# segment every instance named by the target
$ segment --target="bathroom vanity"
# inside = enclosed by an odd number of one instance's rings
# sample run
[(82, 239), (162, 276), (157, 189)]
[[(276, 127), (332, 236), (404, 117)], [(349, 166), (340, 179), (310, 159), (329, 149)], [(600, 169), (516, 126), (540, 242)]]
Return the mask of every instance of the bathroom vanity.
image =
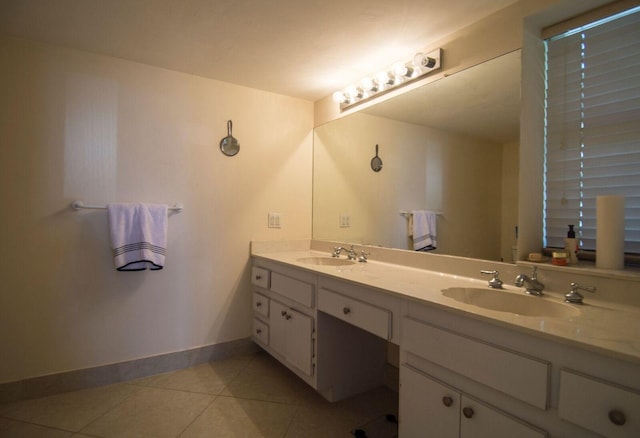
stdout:
[[(331, 257), (332, 253), (285, 245), (279, 248), (257, 244), (252, 245), (253, 340), (329, 400), (336, 401), (383, 384), (389, 342), (400, 346), (399, 436), (404, 438), (428, 436), (447, 437), (640, 437), (640, 308), (593, 300), (583, 306), (564, 303), (561, 295), (546, 291), (543, 297), (526, 296), (521, 288), (506, 286), (506, 290), (489, 289), (486, 280), (423, 268), (405, 266), (390, 258), (394, 263), (374, 259), (364, 263)], [(476, 265), (464, 267), (461, 272), (473, 271)], [(465, 260), (459, 263), (481, 263)], [(486, 269), (490, 262), (481, 262)]]

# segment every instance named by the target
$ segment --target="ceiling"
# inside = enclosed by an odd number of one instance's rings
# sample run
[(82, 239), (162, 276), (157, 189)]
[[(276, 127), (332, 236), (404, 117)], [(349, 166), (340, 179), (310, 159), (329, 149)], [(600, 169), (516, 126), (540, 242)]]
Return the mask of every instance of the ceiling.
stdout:
[(431, 48), (430, 44), (516, 1), (511, 0), (0, 0), (0, 34), (24, 38), (112, 56), (312, 101), (318, 100), (374, 71), (410, 57), (417, 51)]

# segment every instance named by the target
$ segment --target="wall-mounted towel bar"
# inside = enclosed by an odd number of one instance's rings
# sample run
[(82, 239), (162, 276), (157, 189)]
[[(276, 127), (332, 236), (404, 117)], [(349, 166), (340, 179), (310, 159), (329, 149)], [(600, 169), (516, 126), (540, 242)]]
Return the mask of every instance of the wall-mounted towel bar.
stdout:
[[(107, 209), (107, 205), (103, 205), (85, 204), (83, 201), (77, 200), (71, 203), (71, 207), (76, 210), (83, 209)], [(181, 212), (184, 208), (182, 204), (178, 203), (173, 206), (168, 208), (169, 211)]]
[[(411, 211), (400, 211), (400, 215), (402, 215), (408, 218), (409, 217), (413, 214), (412, 213)], [(441, 211), (435, 211), (435, 214), (438, 216), (444, 216), (443, 212)]]

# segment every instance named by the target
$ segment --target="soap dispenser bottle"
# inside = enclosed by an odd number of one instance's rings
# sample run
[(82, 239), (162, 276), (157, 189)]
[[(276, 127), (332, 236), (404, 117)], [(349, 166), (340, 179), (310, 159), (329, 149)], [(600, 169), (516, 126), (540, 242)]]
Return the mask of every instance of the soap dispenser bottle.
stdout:
[(569, 259), (569, 264), (574, 265), (578, 263), (577, 254), (578, 248), (577, 241), (575, 237), (574, 225), (568, 225), (569, 229), (567, 233), (567, 237), (565, 240), (565, 251), (567, 252)]

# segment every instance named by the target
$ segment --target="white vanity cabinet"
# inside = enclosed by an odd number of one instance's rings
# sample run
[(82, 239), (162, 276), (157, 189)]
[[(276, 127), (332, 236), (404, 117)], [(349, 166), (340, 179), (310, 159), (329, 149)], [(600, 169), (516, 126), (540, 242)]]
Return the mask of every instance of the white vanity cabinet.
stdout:
[(329, 277), (319, 277), (318, 310), (328, 314), (349, 324), (395, 344), (400, 344), (400, 331), (402, 298), (371, 288), (364, 287)]
[(640, 437), (640, 392), (567, 369), (562, 369), (560, 376), (559, 417), (607, 437), (614, 438), (635, 438)]
[(266, 263), (261, 266), (253, 265), (251, 273), (251, 281), (254, 288), (253, 295), (253, 324), (252, 339), (315, 388), (314, 368), (315, 348), (315, 292), (316, 278), (314, 274), (274, 264)]
[(498, 437), (545, 438), (547, 434), (519, 420), (477, 400), (425, 374), (406, 365), (402, 365), (400, 372), (401, 386), (399, 436), (405, 438), (431, 436), (441, 438), (494, 438)]
[[(640, 366), (635, 362), (623, 360), (549, 338), (540, 337), (455, 312), (450, 312), (417, 302), (412, 302), (407, 305), (402, 327), (400, 389), (400, 431), (409, 430), (399, 438), (412, 438), (417, 423), (428, 430), (445, 418), (442, 412), (432, 416), (414, 406), (419, 395), (416, 381), (429, 381), (429, 386), (460, 395), (460, 436), (465, 436), (465, 428), (481, 424), (481, 419), (497, 414), (490, 422), (494, 425), (489, 435), (477, 430), (473, 436), (511, 437), (546, 436), (557, 438), (617, 438), (640, 437)], [(476, 412), (471, 419), (466, 419), (463, 409), (468, 406)], [(440, 409), (441, 397), (428, 401), (434, 409)], [(509, 431), (512, 426), (524, 429), (515, 435)]]
[[(269, 344), (269, 323), (268, 325), (270, 299), (262, 293), (254, 291), (252, 298), (253, 315), (252, 330), (252, 336), (253, 340), (266, 349)], [(252, 270), (252, 283), (256, 286), (262, 288), (268, 288), (269, 280), (269, 271), (261, 268), (254, 267)]]
[(319, 292), (318, 303), (318, 309), (326, 313), (387, 340), (391, 339), (391, 330), (392, 312), (388, 310), (350, 297), (321, 287)]
[(417, 371), (405, 364), (401, 366), (400, 373), (401, 388), (399, 402), (399, 407), (401, 414), (399, 425), (399, 436), (404, 438), (424, 436), (426, 430), (430, 436), (442, 438), (459, 438), (461, 396), (459, 392)]
[(290, 307), (284, 305), (275, 300), (271, 300), (271, 311), (269, 320), (270, 340), (269, 346), (275, 352), (281, 355), (287, 363), (311, 377), (313, 371), (313, 335), (314, 319)]
[[(599, 333), (596, 328), (592, 334), (580, 320), (530, 319), (525, 315), (513, 315), (513, 321), (454, 307), (429, 298), (430, 288), (439, 290), (459, 280), (427, 273), (407, 285), (424, 284), (424, 295), (404, 293), (394, 284), (393, 290), (382, 289), (375, 275), (362, 275), (375, 271), (376, 265), (352, 267), (354, 271), (305, 268), (295, 263), (301, 254), (297, 251), (290, 264), (287, 257), (256, 256), (252, 272), (253, 296), (253, 339), (327, 399), (336, 402), (384, 384), (389, 342), (400, 346), (399, 438), (425, 437), (454, 438), (636, 438), (640, 437), (640, 360), (634, 355), (590, 344), (589, 339)], [(576, 331), (576, 339), (562, 335), (568, 330)]]
[(252, 336), (256, 342), (263, 346), (268, 346), (269, 342), (269, 323), (268, 325), (270, 299), (261, 293), (253, 292), (253, 308), (254, 312)]
[[(403, 321), (403, 338), (401, 344), (404, 358), (400, 373), (400, 438), (423, 437), (423, 431), (439, 431), (432, 436), (445, 437), (540, 438), (548, 436), (545, 432), (503, 410), (510, 406), (504, 406), (500, 409), (480, 400), (485, 392), (471, 394), (457, 387), (461, 380), (468, 380), (504, 394), (542, 410), (547, 409), (549, 389), (550, 363), (430, 324), (428, 321), (405, 317)], [(431, 376), (431, 371), (449, 379), (446, 384)], [(467, 390), (474, 390), (474, 386), (466, 386)]]
[[(305, 270), (266, 260), (254, 260), (251, 275), (253, 290), (253, 327), (252, 338), (256, 343), (281, 362), (330, 401), (337, 401), (379, 386), (383, 383), (386, 363), (387, 340), (392, 338), (392, 311), (386, 308), (386, 304), (375, 300), (366, 302), (360, 299), (365, 293), (363, 289), (341, 282), (327, 281), (325, 277)], [(332, 287), (332, 291), (324, 290), (324, 286)], [(349, 318), (355, 316), (355, 326)], [(320, 309), (319, 301), (323, 303)]]
[(550, 364), (542, 360), (508, 349), (453, 332), (421, 321), (406, 317), (403, 325), (404, 335), (402, 346), (404, 350), (426, 359), (435, 364), (473, 380), (543, 410), (548, 407), (548, 384), (550, 376)]

